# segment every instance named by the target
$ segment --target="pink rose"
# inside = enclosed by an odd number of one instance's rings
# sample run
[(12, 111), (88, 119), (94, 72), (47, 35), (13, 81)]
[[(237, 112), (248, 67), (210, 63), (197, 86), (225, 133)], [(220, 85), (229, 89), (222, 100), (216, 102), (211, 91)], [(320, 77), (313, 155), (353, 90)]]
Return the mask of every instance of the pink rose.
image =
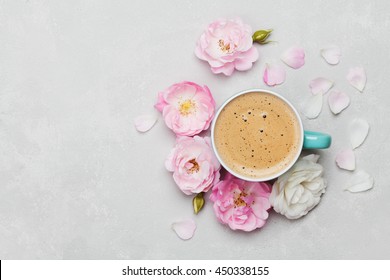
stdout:
[(225, 179), (214, 186), (210, 198), (214, 203), (214, 211), (219, 221), (224, 224), (228, 224), (231, 229), (236, 230), (251, 231), (257, 228), (261, 228), (265, 223), (268, 217), (268, 211), (271, 206), (268, 199), (271, 192), (271, 185), (265, 182), (250, 182), (239, 179), (228, 173), (225, 177)]
[(199, 59), (207, 61), (211, 67), (212, 72), (216, 74), (221, 73), (229, 76), (234, 72), (234, 68), (240, 71), (244, 71), (248, 70), (252, 67), (252, 63), (258, 59), (258, 50), (253, 46), (252, 31), (251, 26), (244, 24), (240, 18), (236, 18), (231, 20), (219, 19), (210, 24), (205, 32), (201, 36), (196, 45), (195, 54)]
[(208, 128), (214, 116), (215, 106), (215, 102), (207, 86), (200, 87), (202, 86), (192, 82), (185, 81), (183, 82), (174, 84), (158, 94), (158, 100), (154, 107), (159, 111), (162, 112), (166, 125), (176, 133), (176, 135), (185, 136), (193, 136)]
[(220, 164), (215, 156), (211, 146), (210, 137), (205, 137), (203, 138), (198, 136), (190, 137), (183, 136), (176, 139), (176, 145), (171, 152), (166, 160), (165, 165), (168, 171), (173, 172), (173, 178), (177, 185), (185, 194), (189, 195), (194, 193), (207, 192), (213, 185), (219, 181), (219, 176)]

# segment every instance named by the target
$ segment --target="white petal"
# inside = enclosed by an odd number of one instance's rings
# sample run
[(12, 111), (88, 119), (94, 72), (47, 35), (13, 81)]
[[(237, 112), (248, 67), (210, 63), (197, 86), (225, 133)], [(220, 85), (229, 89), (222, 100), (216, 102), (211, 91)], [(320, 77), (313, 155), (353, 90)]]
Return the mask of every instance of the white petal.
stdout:
[(194, 233), (196, 229), (196, 224), (194, 220), (190, 219), (180, 221), (172, 223), (172, 228), (178, 236), (180, 238), (184, 240), (187, 240), (193, 237)]
[(350, 102), (350, 98), (349, 97), (346, 93), (339, 91), (336, 90), (332, 90), (329, 95), (328, 99), (328, 103), (331, 111), (335, 114), (337, 114), (349, 106)]
[(320, 155), (314, 154), (310, 154), (304, 157), (301, 158), (307, 160), (314, 162), (312, 163), (317, 163), (318, 159), (319, 159)]
[(264, 71), (263, 78), (264, 82), (269, 86), (273, 86), (281, 84), (285, 81), (286, 76), (286, 72), (284, 68), (280, 65), (274, 64), (269, 64), (267, 63)]
[(291, 47), (283, 53), (280, 57), (281, 60), (286, 64), (291, 67), (295, 69), (297, 69), (301, 67), (305, 64), (305, 53), (303, 48), (296, 46), (292, 46), (294, 47)]
[(336, 159), (336, 164), (337, 164), (339, 168), (347, 170), (351, 170), (351, 171), (355, 169), (355, 155), (352, 149), (346, 149), (348, 150), (344, 150), (337, 154)]
[(352, 67), (354, 68), (350, 68), (346, 78), (350, 84), (361, 92), (362, 92), (365, 86), (367, 80), (365, 70), (364, 71), (363, 67)]
[(334, 84), (334, 82), (325, 78), (321, 77), (314, 79), (311, 82), (310, 80), (309, 86), (313, 94), (324, 94), (329, 91), (329, 90)]
[(325, 60), (328, 64), (335, 65), (339, 63), (341, 55), (341, 51), (339, 47), (337, 46), (330, 46), (320, 50), (321, 55)]
[(153, 127), (157, 120), (157, 119), (155, 116), (151, 115), (140, 115), (134, 119), (134, 124), (137, 131), (141, 132), (145, 132), (149, 130)]
[(320, 113), (322, 109), (323, 97), (321, 94), (316, 94), (318, 95), (312, 95), (309, 99), (306, 104), (303, 112), (306, 117), (310, 119), (312, 119), (317, 118)]
[(346, 189), (347, 190), (351, 192), (360, 192), (368, 190), (372, 188), (373, 188), (374, 182), (374, 181), (373, 177), (366, 172), (361, 170), (354, 174), (349, 183)]
[(369, 125), (367, 121), (362, 119), (356, 119), (351, 123), (350, 130), (350, 139), (352, 146), (353, 150), (354, 149), (358, 147), (363, 143), (367, 136), (369, 131)]

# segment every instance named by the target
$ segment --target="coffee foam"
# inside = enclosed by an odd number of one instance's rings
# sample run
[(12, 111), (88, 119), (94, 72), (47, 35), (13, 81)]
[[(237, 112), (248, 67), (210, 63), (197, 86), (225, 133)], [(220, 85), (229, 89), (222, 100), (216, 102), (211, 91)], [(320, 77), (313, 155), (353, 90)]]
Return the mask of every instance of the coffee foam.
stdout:
[(224, 164), (237, 174), (252, 179), (270, 177), (276, 175), (290, 165), (300, 151), (301, 135), (301, 128), (298, 120), (293, 110), (286, 102), (274, 95), (262, 92), (251, 92), (240, 95), (228, 103), (221, 111), (216, 121), (214, 131), (214, 142), (218, 153)]

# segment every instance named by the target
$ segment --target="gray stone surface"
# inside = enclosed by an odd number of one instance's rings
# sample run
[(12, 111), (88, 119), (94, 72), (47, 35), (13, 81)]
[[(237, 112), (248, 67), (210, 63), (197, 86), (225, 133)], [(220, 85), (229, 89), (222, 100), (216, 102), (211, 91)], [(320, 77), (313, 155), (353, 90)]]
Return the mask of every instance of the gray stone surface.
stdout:
[[(0, 259), (309, 259), (381, 259), (390, 257), (390, 227), (389, 144), (390, 132), (388, 121), (390, 96), (389, 92), (390, 6), (389, 1), (193, 1), (0, 1)], [(253, 87), (266, 87), (261, 79), (265, 62), (278, 61), (282, 51), (294, 44), (301, 44), (306, 49), (306, 65), (299, 70), (287, 69), (287, 82), (273, 89), (284, 95), (299, 109), (310, 94), (308, 84), (311, 79), (322, 76), (335, 81), (335, 88), (345, 91), (351, 98), (351, 106), (335, 117), (325, 102), (320, 117), (315, 120), (304, 119), (304, 126), (309, 129), (330, 132), (333, 136), (333, 146), (328, 150), (319, 152), (328, 184), (327, 191), (319, 205), (303, 219), (292, 221), (272, 212), (264, 229), (250, 233), (234, 232), (217, 222), (209, 202), (197, 217), (192, 214), (191, 198), (181, 193), (164, 167), (164, 160), (174, 143), (174, 136), (161, 119), (149, 133), (141, 134), (133, 128), (133, 119), (140, 114), (153, 113), (157, 92), (176, 82), (188, 80), (209, 86), (219, 106), (228, 97), (241, 90)], [(278, 43), (258, 47), (261, 57), (251, 70), (228, 77), (212, 74), (206, 63), (199, 60), (193, 54), (195, 43), (207, 24), (219, 17), (236, 16), (240, 16), (255, 29), (274, 28), (272, 39)], [(357, 168), (365, 170), (375, 177), (375, 188), (365, 193), (353, 194), (342, 191), (351, 176), (351, 172), (339, 170), (335, 164), (335, 154), (349, 145), (348, 124), (356, 117), (364, 118), (372, 125), (365, 143), (356, 150)], [(173, 221), (192, 216), (198, 227), (193, 238), (185, 242), (179, 239), (169, 227)], [(348, 84), (345, 77), (349, 67), (360, 65), (366, 69), (368, 80), (364, 93), (359, 93)], [(330, 44), (338, 44), (344, 53), (338, 66), (328, 66), (319, 55), (319, 49)]]

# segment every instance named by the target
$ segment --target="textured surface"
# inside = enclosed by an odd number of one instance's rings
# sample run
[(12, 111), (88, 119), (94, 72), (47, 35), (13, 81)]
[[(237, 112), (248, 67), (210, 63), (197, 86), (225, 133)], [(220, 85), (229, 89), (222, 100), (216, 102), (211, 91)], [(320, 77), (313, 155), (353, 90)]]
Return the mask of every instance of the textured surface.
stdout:
[[(390, 164), (388, 157), (390, 152), (388, 116), (390, 99), (388, 81), (390, 75), (389, 58), (390, 1), (258, 1), (163, 1), (4, 1), (0, 3), (0, 258), (25, 259), (202, 259), (206, 258), (267, 259), (355, 259), (390, 258), (390, 186), (386, 180)], [(321, 114), (317, 120), (304, 120), (304, 126), (309, 129), (330, 132), (333, 136), (333, 145), (329, 150), (321, 151), (320, 163), (326, 167), (327, 191), (319, 205), (308, 216), (293, 222), (272, 212), (267, 224), (262, 230), (249, 233), (234, 232), (217, 222), (209, 202), (195, 218), (198, 228), (190, 241), (181, 241), (170, 228), (172, 222), (193, 216), (191, 199), (179, 191), (163, 164), (174, 142), (174, 136), (160, 119), (151, 131), (141, 135), (133, 128), (133, 119), (140, 114), (155, 113), (153, 107), (158, 92), (176, 81), (189, 80), (210, 86), (218, 106), (233, 93), (252, 87), (266, 87), (261, 79), (265, 62), (279, 61), (279, 56), (286, 48), (298, 43), (306, 49), (306, 65), (299, 70), (287, 69), (287, 81), (274, 89), (286, 97), (301, 111), (310, 91), (308, 84), (314, 78), (322, 76), (335, 81), (335, 88), (347, 92), (351, 98), (351, 105), (338, 116), (333, 116), (325, 102)], [(271, 39), (278, 43), (258, 47), (261, 57), (250, 71), (227, 77), (212, 74), (207, 64), (197, 59), (193, 53), (196, 41), (208, 23), (217, 18), (239, 15), (255, 29), (274, 28)], [(364, 144), (356, 150), (357, 168), (365, 170), (375, 177), (375, 188), (365, 193), (351, 194), (343, 190), (351, 176), (351, 172), (339, 170), (335, 163), (336, 153), (349, 146), (348, 126), (355, 117), (365, 118), (371, 125), (370, 132)], [(345, 78), (348, 68), (360, 65), (366, 69), (368, 80), (364, 93), (360, 93), (348, 84)], [(330, 44), (340, 45), (343, 54), (338, 66), (326, 65), (318, 50)]]

